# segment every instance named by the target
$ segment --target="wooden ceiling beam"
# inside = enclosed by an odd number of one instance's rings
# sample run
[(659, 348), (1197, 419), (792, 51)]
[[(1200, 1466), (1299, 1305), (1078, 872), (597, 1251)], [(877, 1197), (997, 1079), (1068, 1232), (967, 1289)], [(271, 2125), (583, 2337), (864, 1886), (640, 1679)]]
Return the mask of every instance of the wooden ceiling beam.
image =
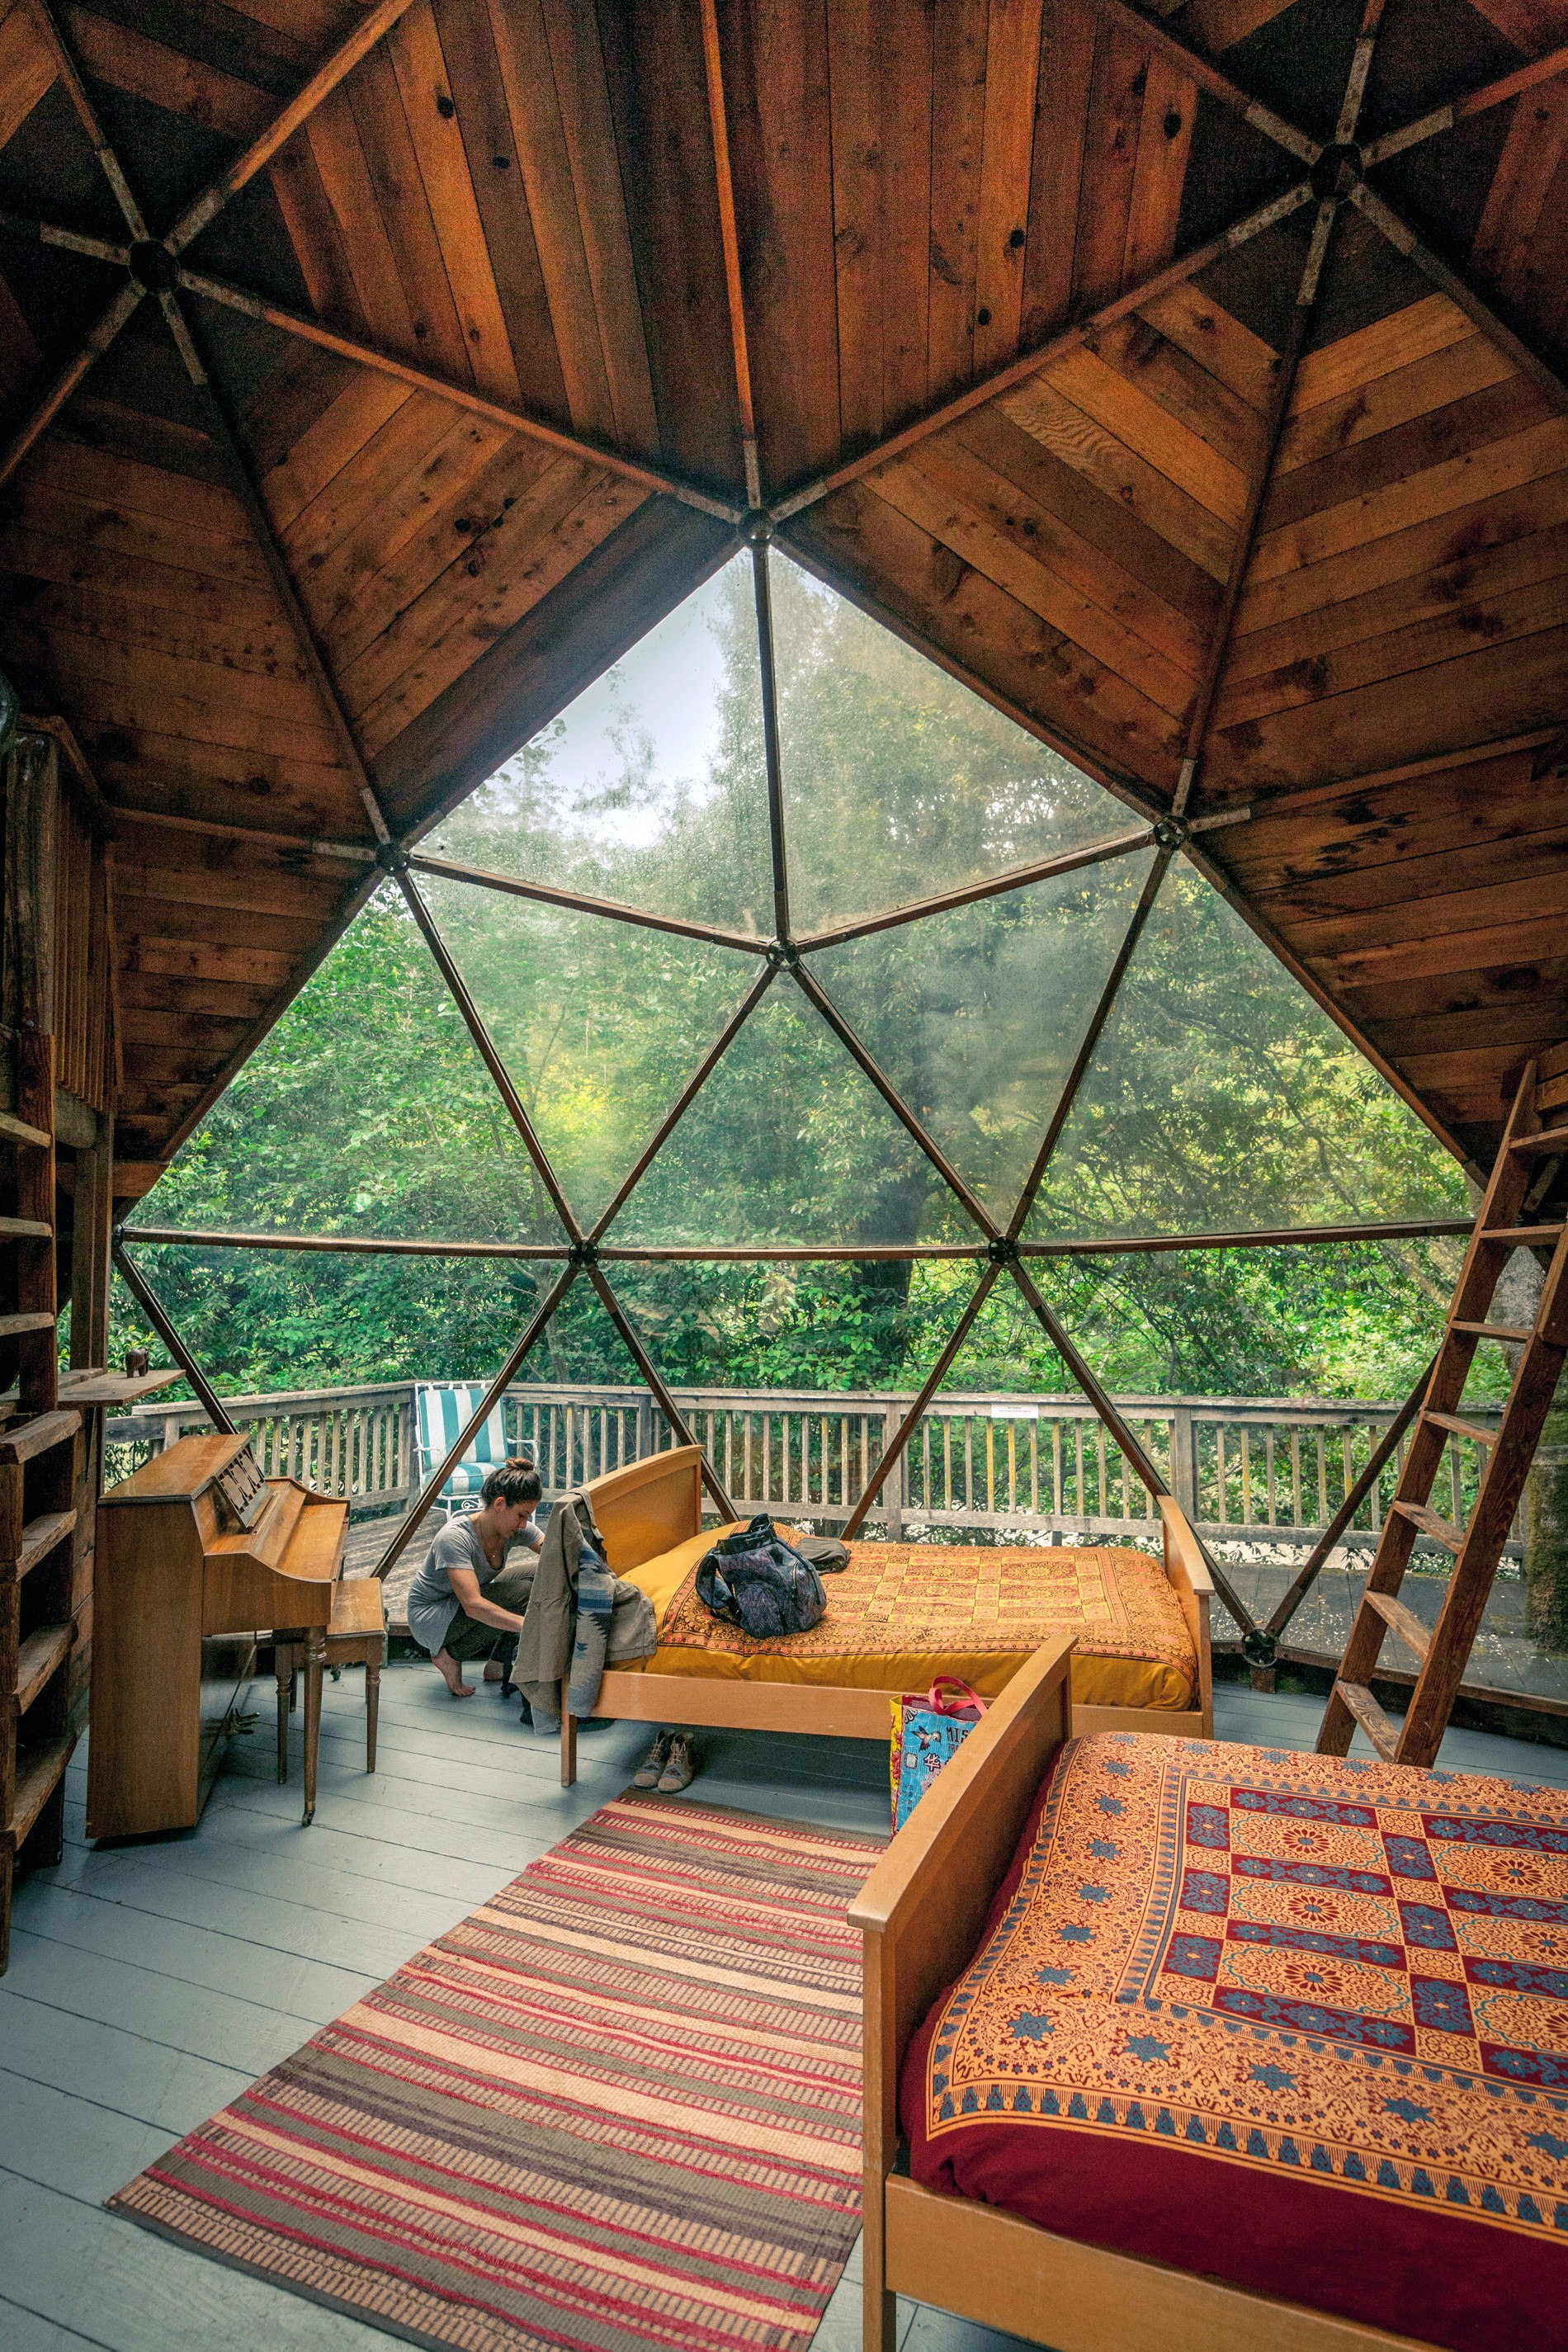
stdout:
[(108, 349), (143, 299), (144, 289), (129, 277), (44, 394), (0, 450), (0, 486), (9, 478), (104, 352)]
[(1363, 167), (1367, 169), (1518, 96), (1543, 81), (1568, 72), (1568, 44), (1553, 49), (1468, 94), (1392, 131), (1366, 145), (1362, 152)]
[(739, 523), (742, 509), (680, 478), (642, 464), (600, 444), (583, 439), (522, 410), (496, 402), (479, 392), (412, 363), (384, 350), (205, 273), (180, 267), (177, 282), (184, 290), (219, 304), (452, 404), (497, 425), (539, 441), (563, 454), (596, 465), (656, 494), (666, 496), (727, 523)]
[(49, 0), (31, 0), (33, 14), (54, 57), (60, 79), (134, 240), (144, 241), (149, 237), (146, 223), (123, 170), (103, 130), (81, 79), (73, 56), (49, 5)]
[(705, 78), (733, 363), (741, 431), (747, 503), (752, 509), (761, 508), (763, 500), (739, 245), (736, 205), (730, 148), (716, 0), (700, 0)]
[(1323, 150), (1317, 141), (1231, 81), (1211, 61), (1156, 25), (1126, 0), (1088, 0), (1094, 14), (1173, 66), (1211, 98), (1245, 121), (1308, 167), (1315, 164)]
[(378, 0), (269, 124), (181, 215), (164, 240), (169, 252), (177, 256), (267, 163), (404, 15), (413, 0)]
[(1189, 253), (1155, 272), (1077, 321), (1059, 328), (1046, 340), (847, 461), (774, 503), (769, 509), (771, 521), (781, 523), (899, 456), (1086, 343), (1114, 322), (1200, 274), (1203, 270), (1287, 217), (1312, 199), (1311, 184), (1302, 181)]
[(1320, 205), (1309, 254), (1300, 284), (1296, 305), (1271, 392), (1259, 457), (1247, 487), (1247, 501), (1232, 548), (1224, 593), (1189, 719), (1172, 812), (1183, 818), (1194, 792), (1199, 766), (1206, 743), (1215, 697), (1233, 633), (1236, 615), (1257, 540), (1259, 520), (1271, 479), (1337, 206), (1331, 201)]
[(1568, 380), (1521, 339), (1463, 277), (1435, 253), (1389, 205), (1363, 181), (1350, 190), (1349, 199), (1383, 235), (1488, 336), (1523, 375), (1527, 376), (1561, 413), (1568, 413)]

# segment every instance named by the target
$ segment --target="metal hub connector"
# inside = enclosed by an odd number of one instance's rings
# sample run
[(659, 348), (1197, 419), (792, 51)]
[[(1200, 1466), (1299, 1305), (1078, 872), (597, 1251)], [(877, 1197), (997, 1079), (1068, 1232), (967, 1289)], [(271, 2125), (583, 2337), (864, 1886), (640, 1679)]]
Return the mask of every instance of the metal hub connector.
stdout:
[(1320, 203), (1340, 202), (1346, 199), (1363, 176), (1363, 160), (1361, 146), (1348, 142), (1331, 144), (1323, 149), (1309, 175), (1313, 192)]
[(131, 244), (128, 256), (129, 269), (134, 281), (150, 293), (172, 292), (179, 283), (179, 263), (162, 240), (142, 239)]

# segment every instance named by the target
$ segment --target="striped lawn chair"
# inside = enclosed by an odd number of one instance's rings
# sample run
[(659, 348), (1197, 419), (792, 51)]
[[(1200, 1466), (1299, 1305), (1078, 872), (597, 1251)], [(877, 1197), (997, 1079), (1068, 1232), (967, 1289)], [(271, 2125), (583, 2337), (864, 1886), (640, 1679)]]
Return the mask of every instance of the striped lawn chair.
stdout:
[[(461, 1430), (483, 1399), (488, 1383), (416, 1385), (417, 1482), (421, 1488), (447, 1454)], [(489, 1470), (507, 1459), (502, 1405), (499, 1402), (470, 1439), (464, 1455), (447, 1477), (435, 1504), (447, 1514), (480, 1507), (482, 1484)]]

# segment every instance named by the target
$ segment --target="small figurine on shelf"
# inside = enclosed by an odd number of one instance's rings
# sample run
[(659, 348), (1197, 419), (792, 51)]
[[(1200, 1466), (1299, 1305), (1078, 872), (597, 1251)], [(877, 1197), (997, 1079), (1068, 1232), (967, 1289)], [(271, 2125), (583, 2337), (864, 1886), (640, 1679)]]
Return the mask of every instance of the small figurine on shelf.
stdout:
[(146, 1374), (150, 1369), (150, 1351), (144, 1348), (131, 1348), (125, 1351), (124, 1364), (126, 1378), (134, 1379)]

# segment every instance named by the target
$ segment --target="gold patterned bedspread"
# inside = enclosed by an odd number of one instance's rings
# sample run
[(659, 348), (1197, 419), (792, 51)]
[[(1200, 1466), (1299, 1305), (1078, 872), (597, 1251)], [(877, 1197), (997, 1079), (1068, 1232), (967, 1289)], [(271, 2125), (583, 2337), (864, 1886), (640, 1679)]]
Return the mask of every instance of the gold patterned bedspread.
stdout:
[(1183, 1612), (1158, 1563), (1142, 1552), (1108, 1547), (963, 1547), (918, 1543), (851, 1543), (849, 1567), (825, 1580), (828, 1606), (816, 1626), (805, 1633), (763, 1643), (712, 1618), (695, 1593), (696, 1547), (671, 1597), (668, 1571), (659, 1559), (630, 1573), (663, 1606), (653, 1672), (904, 1691), (925, 1687), (938, 1672), (957, 1675), (991, 1697), (1039, 1644), (1068, 1631), (1074, 1634), (1073, 1694), (1079, 1704), (1183, 1710), (1195, 1704), (1196, 1659)]

